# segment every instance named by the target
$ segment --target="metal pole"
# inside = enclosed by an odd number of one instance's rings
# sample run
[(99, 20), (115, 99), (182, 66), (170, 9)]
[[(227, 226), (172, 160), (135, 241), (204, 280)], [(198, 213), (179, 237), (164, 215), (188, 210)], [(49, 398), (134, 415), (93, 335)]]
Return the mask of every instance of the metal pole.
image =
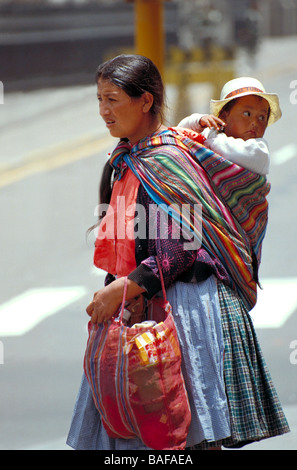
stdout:
[(135, 0), (135, 37), (136, 53), (149, 57), (155, 64), (158, 68), (161, 74), (163, 75), (164, 69), (164, 52), (165, 48), (164, 29), (163, 23), (164, 19), (163, 8), (163, 0)]

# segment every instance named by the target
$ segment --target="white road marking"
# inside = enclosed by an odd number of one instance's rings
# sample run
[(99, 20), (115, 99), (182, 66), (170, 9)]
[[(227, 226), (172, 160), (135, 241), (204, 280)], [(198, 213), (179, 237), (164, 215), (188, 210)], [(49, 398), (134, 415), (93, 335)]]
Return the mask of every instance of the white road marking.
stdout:
[(297, 308), (297, 278), (285, 278), (281, 279), (264, 279), (260, 282), (264, 289), (258, 291), (258, 300), (256, 305), (252, 311), (250, 312), (256, 328), (278, 328), (283, 326), (288, 319), (294, 312)]
[(297, 145), (296, 145), (292, 143), (286, 145), (277, 151), (272, 154), (272, 163), (276, 165), (280, 165), (285, 163), (289, 160), (297, 156)]
[(83, 286), (72, 286), (74, 287), (56, 288), (45, 288), (29, 290), (5, 303), (0, 306), (0, 336), (16, 336), (25, 334), (43, 320), (48, 317), (56, 313), (63, 308), (78, 300), (88, 292)]

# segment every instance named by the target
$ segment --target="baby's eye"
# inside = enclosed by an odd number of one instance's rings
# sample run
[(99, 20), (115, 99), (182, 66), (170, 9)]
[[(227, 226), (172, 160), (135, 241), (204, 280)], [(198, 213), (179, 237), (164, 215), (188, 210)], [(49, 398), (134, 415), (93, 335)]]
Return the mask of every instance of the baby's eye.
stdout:
[(267, 118), (265, 115), (261, 115), (260, 117), (259, 115), (259, 120), (262, 121), (264, 121), (265, 122)]
[(243, 114), (245, 116), (250, 116), (251, 115), (250, 111), (244, 111)]

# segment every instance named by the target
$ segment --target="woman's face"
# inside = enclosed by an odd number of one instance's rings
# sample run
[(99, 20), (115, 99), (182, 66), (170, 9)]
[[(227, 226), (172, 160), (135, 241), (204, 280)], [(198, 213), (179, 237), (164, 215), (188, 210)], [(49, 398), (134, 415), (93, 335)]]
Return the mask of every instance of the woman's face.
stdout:
[(150, 133), (151, 119), (149, 111), (152, 104), (152, 96), (148, 93), (144, 93), (140, 98), (132, 98), (123, 90), (107, 80), (98, 79), (97, 95), (99, 102), (99, 109), (101, 117), (103, 118), (110, 133), (113, 137), (122, 138), (126, 137), (133, 144)]
[(267, 125), (269, 114), (269, 103), (264, 99), (255, 95), (249, 95), (237, 99), (236, 102), (229, 112), (226, 111), (222, 113), (221, 118), (226, 122), (225, 131), (224, 131), (227, 136), (231, 136), (235, 138), (241, 138), (245, 141), (252, 138), (260, 138), (264, 135)]

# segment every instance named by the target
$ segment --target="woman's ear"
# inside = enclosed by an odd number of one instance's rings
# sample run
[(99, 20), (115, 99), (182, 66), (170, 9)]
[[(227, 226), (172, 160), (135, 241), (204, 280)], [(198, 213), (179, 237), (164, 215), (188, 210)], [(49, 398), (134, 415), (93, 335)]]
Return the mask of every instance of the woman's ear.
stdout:
[(148, 92), (144, 92), (142, 96), (143, 102), (143, 112), (147, 113), (148, 112), (149, 112), (153, 104), (154, 100), (153, 96), (152, 94)]

